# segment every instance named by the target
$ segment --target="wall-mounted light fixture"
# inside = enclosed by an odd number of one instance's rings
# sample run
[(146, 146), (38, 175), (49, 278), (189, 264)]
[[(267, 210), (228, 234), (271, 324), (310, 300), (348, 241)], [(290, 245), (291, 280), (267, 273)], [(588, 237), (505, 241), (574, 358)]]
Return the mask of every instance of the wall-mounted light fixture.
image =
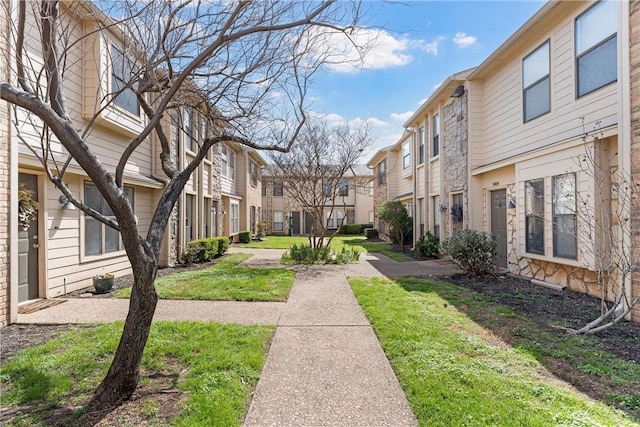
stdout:
[(65, 195), (60, 195), (58, 200), (61, 205), (61, 209), (66, 210), (76, 210), (75, 206), (71, 203)]
[(465, 91), (464, 85), (460, 85), (455, 88), (455, 90), (451, 93), (450, 97), (453, 98), (459, 98), (464, 95)]

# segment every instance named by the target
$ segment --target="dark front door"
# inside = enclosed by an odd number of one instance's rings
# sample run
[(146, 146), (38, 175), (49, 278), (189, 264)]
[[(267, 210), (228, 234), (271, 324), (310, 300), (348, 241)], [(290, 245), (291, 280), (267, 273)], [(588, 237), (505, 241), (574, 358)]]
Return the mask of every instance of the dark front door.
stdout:
[[(39, 250), (38, 235), (38, 218), (32, 220), (26, 230), (19, 226), (18, 239), (18, 303), (38, 298), (39, 296), (38, 287), (39, 277), (38, 266), (39, 262), (38, 257)], [(38, 196), (37, 176), (34, 175), (19, 173), (19, 190), (33, 191), (33, 197), (37, 202)]]
[(507, 232), (506, 209), (506, 190), (497, 190), (491, 192), (491, 231), (496, 238), (497, 244), (495, 258), (495, 263), (498, 267), (507, 268)]
[(308, 212), (305, 211), (305, 215), (304, 216), (305, 222), (304, 226), (305, 234), (311, 234), (312, 229), (314, 224), (314, 219), (312, 215)]
[(300, 212), (295, 212), (295, 211), (291, 213), (292, 215), (292, 221), (291, 226), (293, 235), (299, 235), (300, 233), (300, 220), (301, 220), (300, 216)]

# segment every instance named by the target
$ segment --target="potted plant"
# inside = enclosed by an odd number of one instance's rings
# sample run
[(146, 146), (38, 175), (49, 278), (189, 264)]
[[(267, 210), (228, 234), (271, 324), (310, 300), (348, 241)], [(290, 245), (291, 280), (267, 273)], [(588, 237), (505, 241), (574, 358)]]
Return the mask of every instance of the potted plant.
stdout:
[(96, 293), (103, 294), (101, 293), (106, 293), (110, 292), (113, 287), (114, 283), (115, 277), (113, 273), (105, 273), (98, 275), (93, 278), (93, 285), (95, 289)]

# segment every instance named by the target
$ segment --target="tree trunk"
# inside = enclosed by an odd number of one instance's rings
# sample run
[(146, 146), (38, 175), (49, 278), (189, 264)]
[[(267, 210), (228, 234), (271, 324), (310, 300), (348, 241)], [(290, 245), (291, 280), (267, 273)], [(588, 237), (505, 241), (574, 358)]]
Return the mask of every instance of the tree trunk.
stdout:
[(87, 407), (102, 410), (112, 408), (131, 398), (138, 384), (139, 378), (139, 368), (143, 352), (149, 336), (152, 321), (157, 303), (157, 296), (154, 285), (154, 281), (157, 273), (157, 261), (145, 259), (144, 262), (138, 262), (134, 269), (134, 283), (130, 300), (129, 310), (120, 341), (113, 360), (106, 376), (96, 390)]

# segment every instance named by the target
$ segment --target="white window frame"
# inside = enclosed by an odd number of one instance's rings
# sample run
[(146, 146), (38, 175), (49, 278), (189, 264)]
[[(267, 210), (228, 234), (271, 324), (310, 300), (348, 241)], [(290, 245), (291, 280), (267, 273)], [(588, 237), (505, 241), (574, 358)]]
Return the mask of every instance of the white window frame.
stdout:
[[(549, 39), (538, 47), (523, 59), (522, 68), (523, 114), (523, 121), (526, 123), (544, 115), (550, 112), (551, 108), (550, 53), (551, 48)], [(546, 92), (546, 109), (541, 109), (532, 113), (527, 110), (529, 95), (540, 95)], [(543, 92), (539, 91), (541, 87)]]
[[(617, 71), (618, 57), (617, 46), (617, 6), (615, 1), (609, 0), (604, 0), (596, 3), (576, 18), (575, 23), (575, 55), (576, 83), (576, 98), (580, 98), (617, 81)], [(581, 89), (581, 73), (594, 72), (593, 68), (586, 68), (586, 63), (596, 67), (596, 74), (606, 74), (609, 78), (592, 87)], [(607, 45), (610, 49), (612, 44), (616, 58), (607, 58), (610, 60), (603, 60), (598, 54), (606, 51)], [(589, 61), (595, 55), (596, 61)], [(605, 67), (612, 67), (611, 69)]]
[(409, 140), (405, 141), (402, 145), (402, 165), (404, 170), (409, 169), (411, 166), (411, 141)]
[(274, 211), (273, 214), (273, 232), (283, 232), (284, 230), (284, 215), (282, 211)]
[[(83, 244), (82, 251), (82, 258), (92, 258), (111, 257), (120, 255), (124, 253), (124, 247), (119, 232), (90, 216), (83, 213), (82, 224), (82, 240)], [(88, 204), (86, 192), (87, 186), (93, 186), (95, 190), (100, 197), (101, 207), (90, 206), (95, 210), (102, 214), (104, 210), (110, 211), (110, 208), (94, 183), (90, 181), (84, 181), (82, 189), (84, 202)], [(118, 249), (107, 250), (107, 233), (118, 233)], [(91, 253), (87, 253), (87, 238), (94, 242), (99, 239), (101, 242), (100, 252)], [(125, 186), (124, 190), (130, 201), (131, 205), (135, 213), (135, 192), (133, 187)], [(91, 232), (86, 225), (88, 221), (95, 221), (100, 227), (99, 234), (97, 237), (95, 232)], [(116, 219), (114, 215), (109, 215), (108, 218), (114, 220)]]
[[(111, 68), (111, 92), (114, 94), (113, 99), (114, 105), (138, 117), (140, 116), (140, 105), (133, 89), (129, 88), (124, 88), (129, 82), (133, 76), (134, 70), (134, 64), (126, 56), (122, 49), (113, 43), (110, 50)], [(131, 96), (135, 101), (135, 108), (127, 102)], [(121, 60), (122, 65), (122, 69), (117, 71), (118, 65)], [(121, 93), (116, 94), (117, 91)]]
[(240, 230), (239, 229), (239, 221), (240, 217), (239, 208), (239, 203), (231, 200), (230, 205), (230, 225), (231, 231), (230, 229), (230, 234), (238, 234)]
[(440, 120), (439, 113), (435, 113), (432, 120), (432, 130), (433, 134), (432, 141), (432, 155), (434, 158), (439, 156), (440, 152)]

